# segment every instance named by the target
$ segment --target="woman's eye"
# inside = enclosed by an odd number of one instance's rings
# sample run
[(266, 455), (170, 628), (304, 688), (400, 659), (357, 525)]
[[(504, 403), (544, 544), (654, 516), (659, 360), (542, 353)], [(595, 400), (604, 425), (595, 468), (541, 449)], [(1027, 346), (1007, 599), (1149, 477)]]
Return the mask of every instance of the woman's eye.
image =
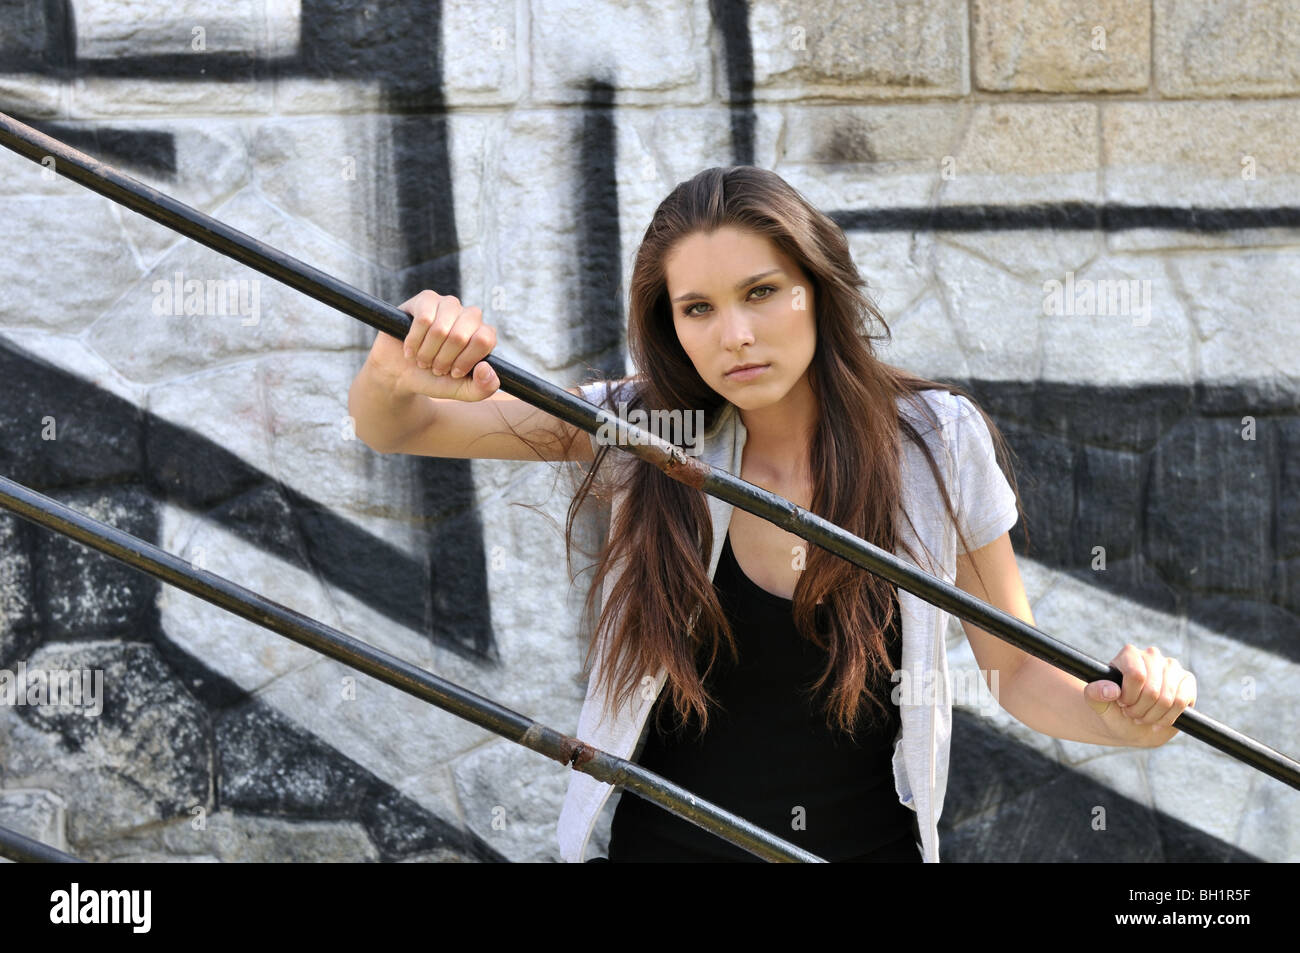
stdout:
[[(774, 286), (764, 285), (752, 289), (750, 293), (751, 297), (755, 292), (764, 291), (770, 292), (761, 296), (757, 300), (764, 300), (771, 297), (778, 290)], [(684, 314), (688, 316), (697, 316), (702, 312), (697, 312), (693, 309), (706, 305), (703, 301), (684, 308)]]

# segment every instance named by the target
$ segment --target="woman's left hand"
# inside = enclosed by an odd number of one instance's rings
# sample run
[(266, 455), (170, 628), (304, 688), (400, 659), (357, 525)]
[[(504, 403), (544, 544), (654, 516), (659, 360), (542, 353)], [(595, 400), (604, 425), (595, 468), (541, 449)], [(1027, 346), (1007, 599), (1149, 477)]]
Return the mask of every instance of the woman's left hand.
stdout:
[(1172, 658), (1167, 658), (1154, 646), (1140, 652), (1133, 644), (1127, 644), (1110, 662), (1124, 674), (1122, 688), (1105, 679), (1088, 683), (1084, 691), (1086, 701), (1102, 717), (1117, 746), (1156, 747), (1164, 744), (1180, 731), (1171, 725), (1183, 711), (1194, 704), (1197, 691), (1195, 677)]

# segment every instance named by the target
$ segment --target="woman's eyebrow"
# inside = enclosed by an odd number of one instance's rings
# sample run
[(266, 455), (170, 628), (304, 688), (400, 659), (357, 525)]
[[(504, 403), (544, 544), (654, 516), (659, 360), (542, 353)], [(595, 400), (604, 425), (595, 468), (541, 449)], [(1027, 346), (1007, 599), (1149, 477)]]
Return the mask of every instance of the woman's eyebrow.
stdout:
[[(774, 274), (781, 273), (781, 268), (772, 268), (772, 269), (756, 274), (747, 278), (736, 284), (734, 290), (738, 291), (750, 284), (763, 278)], [(697, 292), (687, 292), (672, 299), (675, 303), (691, 298), (703, 298), (707, 296)]]

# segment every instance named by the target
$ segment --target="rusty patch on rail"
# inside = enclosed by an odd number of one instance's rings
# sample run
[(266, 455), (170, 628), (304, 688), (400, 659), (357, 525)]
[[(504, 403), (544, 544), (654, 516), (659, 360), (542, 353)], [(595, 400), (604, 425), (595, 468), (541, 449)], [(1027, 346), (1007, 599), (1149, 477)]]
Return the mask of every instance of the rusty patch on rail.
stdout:
[(570, 748), (569, 765), (575, 768), (575, 769), (589, 762), (595, 757), (595, 750), (576, 739), (566, 738), (571, 744)]
[(679, 450), (665, 455), (665, 459), (658, 465), (661, 470), (674, 479), (696, 489), (702, 489), (706, 479), (713, 468), (700, 459), (690, 456)]
[(550, 732), (541, 725), (534, 723), (519, 741), (524, 745), (534, 750), (539, 750), (539, 743), (546, 734), (559, 734), (558, 753), (551, 756), (567, 766), (576, 767), (587, 764), (595, 757), (596, 750), (575, 738), (555, 732)]

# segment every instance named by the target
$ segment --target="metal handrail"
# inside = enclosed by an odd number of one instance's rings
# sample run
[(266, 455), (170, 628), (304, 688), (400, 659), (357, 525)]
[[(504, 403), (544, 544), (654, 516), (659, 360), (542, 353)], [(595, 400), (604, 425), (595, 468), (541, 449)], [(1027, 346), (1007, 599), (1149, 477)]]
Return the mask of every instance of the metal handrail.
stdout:
[(38, 525), (68, 537), (202, 599), (512, 741), (608, 783), (620, 785), (767, 861), (824, 862), (820, 857), (785, 841), (635, 763), (615, 756), (559, 732), (473, 692), (226, 579), (113, 526), (99, 521), (0, 475), (0, 506)]
[(0, 856), (17, 862), (40, 863), (84, 863), (85, 861), (45, 843), (6, 827), (0, 827)]

